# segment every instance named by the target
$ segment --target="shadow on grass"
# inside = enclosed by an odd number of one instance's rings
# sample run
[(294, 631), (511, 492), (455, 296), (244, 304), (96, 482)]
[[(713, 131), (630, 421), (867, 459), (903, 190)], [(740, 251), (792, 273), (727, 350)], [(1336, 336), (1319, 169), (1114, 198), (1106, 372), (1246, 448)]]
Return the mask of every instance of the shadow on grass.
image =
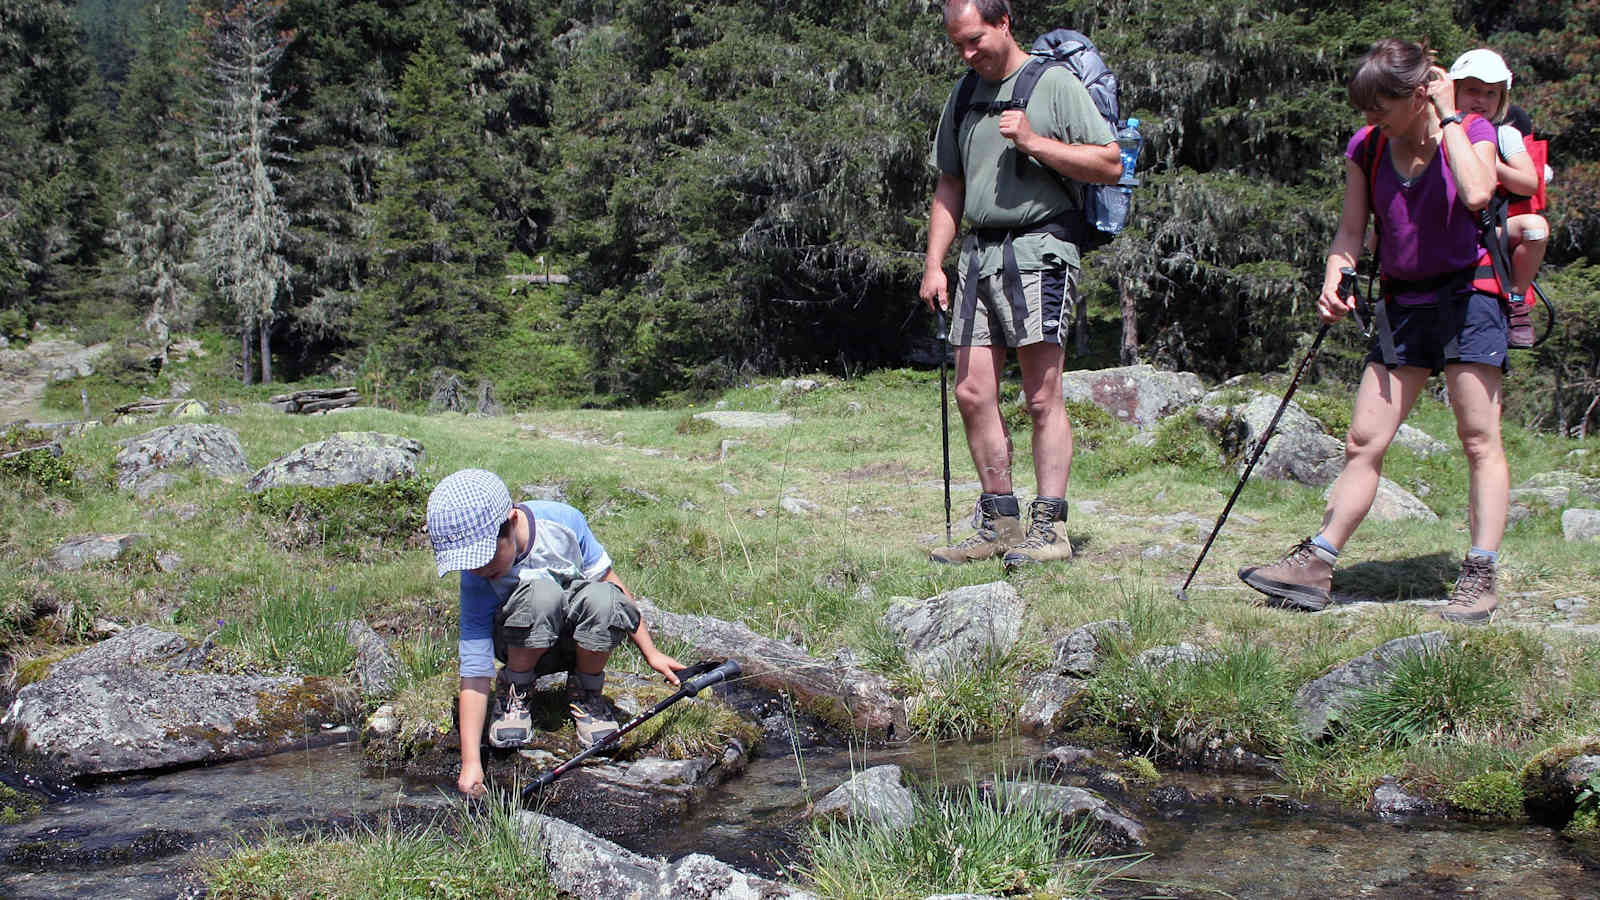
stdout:
[(1416, 600), (1441, 599), (1447, 597), (1459, 573), (1460, 559), (1445, 550), (1426, 555), (1388, 560), (1372, 560), (1336, 570), (1333, 577), (1333, 600), (1338, 604), (1365, 602), (1389, 603)]

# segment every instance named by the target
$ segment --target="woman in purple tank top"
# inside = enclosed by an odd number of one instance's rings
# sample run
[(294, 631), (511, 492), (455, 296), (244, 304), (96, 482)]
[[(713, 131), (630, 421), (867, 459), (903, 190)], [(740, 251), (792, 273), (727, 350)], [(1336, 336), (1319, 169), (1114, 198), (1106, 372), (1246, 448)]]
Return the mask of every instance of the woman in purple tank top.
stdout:
[(1330, 604), (1332, 572), (1342, 547), (1362, 521), (1376, 496), (1384, 454), (1431, 374), (1443, 373), (1469, 470), (1470, 546), (1449, 604), (1439, 613), (1447, 622), (1488, 622), (1497, 604), (1496, 561), (1507, 518), (1509, 475), (1500, 432), (1501, 382), (1506, 360), (1507, 322), (1498, 298), (1472, 291), (1471, 277), (1478, 255), (1477, 213), (1487, 205), (1495, 187), (1495, 133), (1489, 122), (1457, 112), (1451, 82), (1426, 48), (1391, 38), (1375, 44), (1348, 83), (1349, 100), (1368, 122), (1347, 144), (1343, 215), (1328, 254), (1317, 310), (1325, 323), (1347, 316), (1355, 304), (1338, 296), (1341, 269), (1355, 266), (1372, 213), (1384, 288), (1372, 348), (1357, 392), (1345, 447), (1346, 463), (1332, 489), (1319, 533), (1302, 541), (1276, 564), (1242, 568), (1239, 577), (1276, 605), (1316, 612)]

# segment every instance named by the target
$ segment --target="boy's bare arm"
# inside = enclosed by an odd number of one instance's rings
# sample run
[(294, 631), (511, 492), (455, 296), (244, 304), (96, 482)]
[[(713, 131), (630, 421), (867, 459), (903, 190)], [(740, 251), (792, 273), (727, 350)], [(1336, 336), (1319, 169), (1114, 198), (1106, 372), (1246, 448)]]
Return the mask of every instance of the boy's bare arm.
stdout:
[[(641, 615), (639, 624), (630, 636), (631, 640), (639, 650), (645, 661), (653, 669), (664, 676), (668, 682), (675, 685), (679, 682), (674, 670), (684, 668), (683, 664), (663, 653), (655, 646), (644, 621)], [(614, 584), (631, 600), (633, 595), (612, 568), (601, 579)]]
[(492, 684), (492, 679), (488, 677), (462, 677), (460, 681), (460, 690), (458, 700), (458, 720), (460, 736), (461, 769), (458, 779), (458, 789), (467, 795), (476, 796), (485, 792), (480, 742), (484, 727)]

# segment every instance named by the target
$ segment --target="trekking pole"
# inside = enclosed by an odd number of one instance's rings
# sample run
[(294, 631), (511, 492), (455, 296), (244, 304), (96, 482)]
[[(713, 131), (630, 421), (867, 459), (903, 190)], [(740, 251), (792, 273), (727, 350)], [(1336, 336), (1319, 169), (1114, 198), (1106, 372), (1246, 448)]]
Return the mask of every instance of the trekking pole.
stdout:
[[(1262, 455), (1278, 424), (1311, 361), (1317, 356), (1321, 345), (1332, 324), (1324, 322), (1319, 330), (1308, 352), (1300, 364), (1279, 406), (1264, 430), (1237, 484), (1183, 584), (1176, 592), (1178, 599), (1188, 603), (1187, 590), (1206, 555), (1221, 529), (1257, 462)], [(1337, 294), (1342, 298), (1349, 298), (1354, 291), (1356, 276), (1354, 268), (1343, 267)]]
[(719, 664), (704, 662), (678, 671), (680, 678), (687, 676), (676, 692), (623, 724), (617, 731), (587, 748), (551, 770), (541, 774), (521, 791), (521, 800), (525, 803), (538, 791), (548, 785), (583, 761), (617, 744), (623, 736), (683, 698), (697, 695), (702, 689), (737, 676), (742, 672), (737, 661), (730, 659)]
[(1544, 334), (1537, 338), (1532, 346), (1537, 347), (1553, 336), (1557, 329), (1559, 313), (1542, 289), (1537, 281), (1532, 281), (1530, 285), (1531, 290), (1538, 298), (1545, 311), (1546, 317), (1546, 329)]
[(944, 503), (947, 547), (952, 543), (951, 499), (951, 483), (948, 404), (948, 377), (947, 373), (948, 339), (943, 311), (936, 309), (937, 325), (941, 337), (940, 354), (941, 420), (941, 429), (943, 456)]

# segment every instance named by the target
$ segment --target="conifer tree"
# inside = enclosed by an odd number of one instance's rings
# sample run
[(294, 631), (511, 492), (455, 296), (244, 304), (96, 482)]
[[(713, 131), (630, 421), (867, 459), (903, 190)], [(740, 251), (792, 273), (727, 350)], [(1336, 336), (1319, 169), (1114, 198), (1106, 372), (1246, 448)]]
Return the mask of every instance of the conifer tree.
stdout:
[(270, 335), (279, 293), (291, 275), (282, 248), (290, 217), (279, 201), (276, 181), (282, 177), (282, 116), (270, 76), (294, 35), (279, 31), (274, 24), (284, 0), (241, 0), (233, 5), (206, 15), (205, 27), (209, 81), (206, 101), (209, 117), (201, 135), (205, 163), (206, 227), (199, 246), (201, 263), (240, 322), (245, 383), (251, 380), (250, 339), (258, 337), (263, 384), (272, 380)]
[(466, 370), (508, 318), (498, 287), (504, 268), (505, 243), (492, 216), (493, 199), (485, 188), (500, 180), (481, 137), (480, 124), (466, 95), (462, 45), (451, 28), (433, 28), (406, 67), (392, 121), (399, 144), (379, 173), (379, 199), (374, 209), (375, 271), (362, 294), (361, 324), (364, 337), (395, 368), (397, 376), (417, 384), (435, 367)]
[(145, 326), (156, 340), (163, 341), (169, 326), (189, 327), (197, 316), (197, 299), (192, 283), (196, 267), (191, 254), (199, 223), (193, 209), (197, 167), (191, 131), (184, 126), (182, 111), (188, 101), (180, 47), (188, 22), (171, 13), (165, 0), (151, 0), (144, 6), (145, 26), (120, 97), (108, 170), (120, 180), (121, 201), (107, 239), (120, 252), (110, 267), (110, 280), (119, 294), (136, 297), (145, 314)]

